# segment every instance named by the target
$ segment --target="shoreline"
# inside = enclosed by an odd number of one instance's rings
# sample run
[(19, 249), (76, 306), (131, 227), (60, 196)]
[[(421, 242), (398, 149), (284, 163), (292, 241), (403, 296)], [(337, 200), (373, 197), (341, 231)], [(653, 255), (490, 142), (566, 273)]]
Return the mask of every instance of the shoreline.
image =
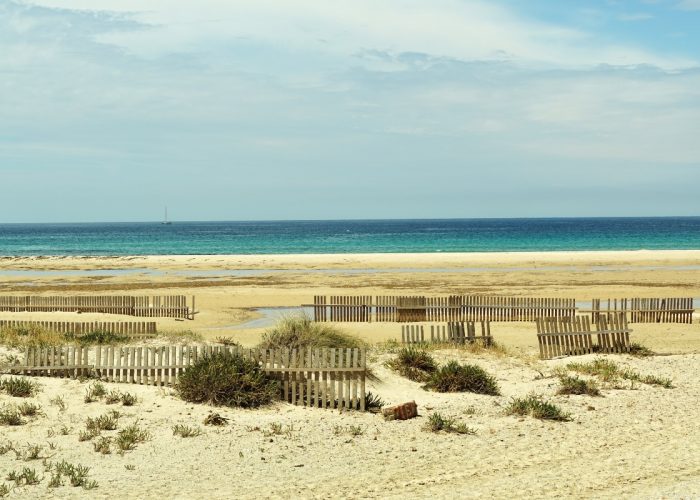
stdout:
[(0, 256), (0, 269), (64, 269), (68, 270), (120, 268), (193, 269), (219, 268), (225, 266), (230, 269), (313, 269), (323, 266), (328, 269), (347, 269), (372, 267), (382, 269), (407, 267), (421, 269), (452, 266), (463, 267), (487, 264), (491, 267), (511, 267), (518, 264), (536, 267), (546, 264), (555, 264), (565, 266), (593, 266), (618, 265), (635, 266), (647, 264), (667, 265), (700, 265), (700, 250), (601, 250), (593, 251), (496, 252), (426, 253), (357, 253), (335, 254), (255, 254), (106, 256)]

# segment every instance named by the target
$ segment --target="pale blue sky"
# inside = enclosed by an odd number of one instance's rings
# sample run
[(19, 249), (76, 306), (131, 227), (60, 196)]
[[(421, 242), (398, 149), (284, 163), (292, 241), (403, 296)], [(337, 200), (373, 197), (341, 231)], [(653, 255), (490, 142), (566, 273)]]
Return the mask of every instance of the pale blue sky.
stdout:
[(700, 215), (700, 0), (561, 1), (557, 0), (370, 0), (338, 1), (285, 0), (0, 0), (0, 222), (122, 221), (159, 219), (166, 203), (173, 219), (197, 220), (644, 215)]

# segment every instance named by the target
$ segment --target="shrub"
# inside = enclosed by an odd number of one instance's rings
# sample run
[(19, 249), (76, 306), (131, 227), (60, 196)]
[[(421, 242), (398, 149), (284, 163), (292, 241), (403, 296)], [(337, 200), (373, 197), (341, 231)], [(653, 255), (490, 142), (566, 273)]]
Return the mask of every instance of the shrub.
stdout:
[(471, 392), (479, 394), (494, 395), (500, 395), (500, 391), (495, 378), (480, 367), (475, 365), (461, 365), (455, 361), (451, 361), (431, 374), (426, 383), (425, 388), (434, 390), (438, 392)]
[(364, 343), (359, 339), (334, 326), (315, 322), (306, 314), (288, 316), (280, 319), (275, 326), (265, 332), (258, 347), (267, 349), (284, 348), (292, 349), (309, 348), (356, 348), (363, 347)]
[(0, 381), (0, 389), (4, 390), (9, 395), (15, 397), (30, 397), (39, 392), (39, 387), (37, 383), (29, 379), (17, 377), (11, 377)]
[(3, 406), (0, 410), (0, 425), (15, 426), (23, 425), (25, 423), (22, 419), (19, 411), (16, 407), (12, 406)]
[(475, 430), (467, 426), (463, 423), (456, 423), (454, 418), (449, 417), (445, 417), (441, 414), (437, 412), (431, 414), (427, 422), (424, 427), (424, 429), (435, 433), (442, 431), (450, 433), (465, 434), (476, 434)]
[(629, 352), (632, 356), (641, 357), (648, 357), (656, 355), (656, 353), (647, 347), (641, 344), (633, 341), (630, 345), (630, 352)]
[(22, 404), (18, 405), (17, 409), (22, 416), (33, 417), (42, 414), (41, 410), (41, 406), (33, 403), (27, 402), (23, 402)]
[(524, 398), (514, 398), (506, 409), (506, 414), (510, 415), (529, 416), (540, 419), (562, 421), (567, 421), (571, 420), (570, 414), (563, 412), (560, 408), (553, 404), (543, 400), (541, 396), (531, 394)]
[(110, 437), (102, 437), (93, 444), (95, 452), (99, 452), (102, 454), (111, 454), (111, 441), (112, 441)]
[(87, 431), (92, 432), (98, 432), (104, 430), (116, 430), (118, 423), (118, 413), (109, 413), (93, 418), (88, 417), (86, 421), (86, 427)]
[(132, 394), (128, 393), (122, 393), (121, 396), (121, 401), (123, 406), (132, 406), (137, 403), (137, 397)]
[(425, 382), (437, 369), (437, 364), (429, 353), (422, 349), (411, 347), (405, 347), (398, 350), (396, 357), (388, 362), (389, 367), (403, 376), (411, 380), (419, 382)]
[(41, 480), (38, 475), (35, 469), (32, 469), (28, 467), (24, 467), (21, 472), (11, 472), (6, 476), (6, 480), (15, 482), (15, 486), (30, 485), (34, 485), (38, 484)]
[(600, 392), (597, 383), (593, 380), (584, 380), (577, 377), (565, 376), (560, 376), (560, 383), (561, 385), (556, 394), (565, 395), (582, 395), (584, 394), (592, 396), (600, 396)]
[(106, 394), (104, 400), (105, 404), (114, 404), (120, 402), (122, 397), (121, 393), (118, 391), (110, 391), (110, 392)]
[(368, 391), (365, 396), (365, 409), (370, 412), (375, 413), (379, 412), (384, 405), (385, 407), (385, 403), (380, 396), (374, 394), (370, 391)]
[(150, 433), (142, 429), (135, 423), (119, 431), (116, 440), (116, 444), (120, 451), (127, 451), (135, 449), (137, 443), (141, 443), (151, 438), (150, 437)]
[(202, 432), (200, 428), (196, 428), (190, 427), (182, 424), (178, 424), (172, 427), (173, 435), (179, 436), (183, 438), (194, 437), (201, 435)]
[(228, 346), (235, 346), (240, 347), (240, 343), (236, 341), (230, 337), (222, 337), (220, 336), (216, 338), (216, 342), (223, 345)]
[(253, 408), (268, 404), (277, 396), (278, 388), (277, 382), (268, 378), (255, 362), (242, 356), (238, 353), (215, 353), (200, 359), (187, 369), (180, 378), (176, 388), (179, 395), (183, 400), (196, 403), (208, 403), (217, 405)]

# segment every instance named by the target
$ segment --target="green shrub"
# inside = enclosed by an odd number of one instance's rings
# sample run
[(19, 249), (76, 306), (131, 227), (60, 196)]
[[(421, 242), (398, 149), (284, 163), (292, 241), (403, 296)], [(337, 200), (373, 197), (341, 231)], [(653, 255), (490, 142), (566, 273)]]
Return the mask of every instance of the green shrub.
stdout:
[(403, 376), (413, 381), (424, 382), (437, 370), (437, 364), (429, 353), (424, 350), (413, 347), (405, 347), (398, 350), (396, 357), (387, 363), (389, 367)]
[(257, 363), (237, 353), (216, 353), (212, 355), (201, 358), (186, 370), (180, 378), (176, 388), (179, 395), (182, 399), (189, 402), (248, 408), (253, 408), (269, 404), (277, 397), (278, 385), (276, 381), (270, 379), (259, 367)]
[(571, 420), (570, 414), (563, 412), (560, 408), (553, 404), (544, 400), (541, 396), (531, 394), (524, 398), (514, 398), (506, 409), (506, 415), (531, 416), (540, 419), (560, 421), (567, 421)]
[(370, 412), (375, 413), (379, 412), (384, 405), (385, 407), (385, 403), (380, 396), (374, 394), (370, 391), (368, 391), (365, 396), (365, 410)]
[(37, 383), (29, 379), (17, 377), (11, 377), (6, 379), (0, 380), (0, 388), (9, 395), (15, 397), (30, 397), (39, 392), (39, 387)]
[(122, 396), (120, 392), (118, 391), (110, 391), (110, 392), (106, 394), (104, 400), (105, 404), (114, 404), (120, 402)]
[(574, 376), (560, 376), (560, 383), (561, 385), (556, 394), (565, 395), (582, 395), (584, 394), (592, 396), (600, 396), (600, 391), (597, 384), (594, 380), (584, 380)]
[(463, 423), (457, 423), (454, 418), (446, 417), (436, 411), (435, 413), (431, 414), (427, 422), (424, 427), (424, 429), (436, 433), (442, 431), (449, 433), (466, 434), (476, 434), (475, 430), (467, 426)]
[(471, 392), (479, 394), (494, 395), (500, 395), (500, 391), (495, 378), (480, 367), (475, 365), (461, 365), (455, 361), (451, 361), (431, 374), (426, 383), (425, 388), (440, 392)]
[(93, 444), (95, 451), (100, 453), (104, 455), (105, 454), (111, 454), (111, 443), (112, 439), (109, 437), (102, 437)]
[(0, 410), (0, 425), (15, 426), (23, 425), (25, 423), (22, 419), (19, 411), (16, 407), (12, 406), (3, 406)]
[(363, 347), (364, 343), (359, 339), (332, 325), (314, 322), (307, 314), (288, 316), (280, 319), (275, 326), (264, 333), (259, 347), (267, 349), (286, 348), (290, 349), (313, 348), (356, 348)]
[(141, 443), (151, 438), (150, 437), (150, 433), (142, 429), (135, 423), (119, 431), (115, 441), (117, 446), (121, 452), (123, 452), (135, 449), (137, 443)]
[(23, 404), (18, 405), (17, 409), (22, 416), (33, 417), (42, 414), (41, 410), (41, 406), (30, 402), (25, 402), (21, 403)]
[(132, 406), (136, 404), (137, 402), (137, 397), (132, 394), (128, 393), (122, 393), (121, 396), (121, 401), (123, 406)]
[(106, 414), (93, 418), (88, 417), (86, 421), (86, 427), (87, 431), (92, 432), (98, 432), (104, 430), (116, 430), (118, 423), (118, 413), (111, 412), (111, 413)]

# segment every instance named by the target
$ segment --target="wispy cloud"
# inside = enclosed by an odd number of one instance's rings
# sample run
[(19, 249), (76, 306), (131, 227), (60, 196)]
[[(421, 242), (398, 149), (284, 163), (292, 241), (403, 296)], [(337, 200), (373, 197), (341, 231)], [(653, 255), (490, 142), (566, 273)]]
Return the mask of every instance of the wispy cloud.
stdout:
[(678, 8), (685, 10), (693, 11), (694, 10), (700, 10), (700, 0), (683, 0), (678, 4)]
[(625, 13), (620, 15), (619, 18), (620, 20), (629, 22), (640, 21), (646, 21), (654, 18), (654, 16), (648, 13), (644, 13), (640, 12), (641, 13)]

